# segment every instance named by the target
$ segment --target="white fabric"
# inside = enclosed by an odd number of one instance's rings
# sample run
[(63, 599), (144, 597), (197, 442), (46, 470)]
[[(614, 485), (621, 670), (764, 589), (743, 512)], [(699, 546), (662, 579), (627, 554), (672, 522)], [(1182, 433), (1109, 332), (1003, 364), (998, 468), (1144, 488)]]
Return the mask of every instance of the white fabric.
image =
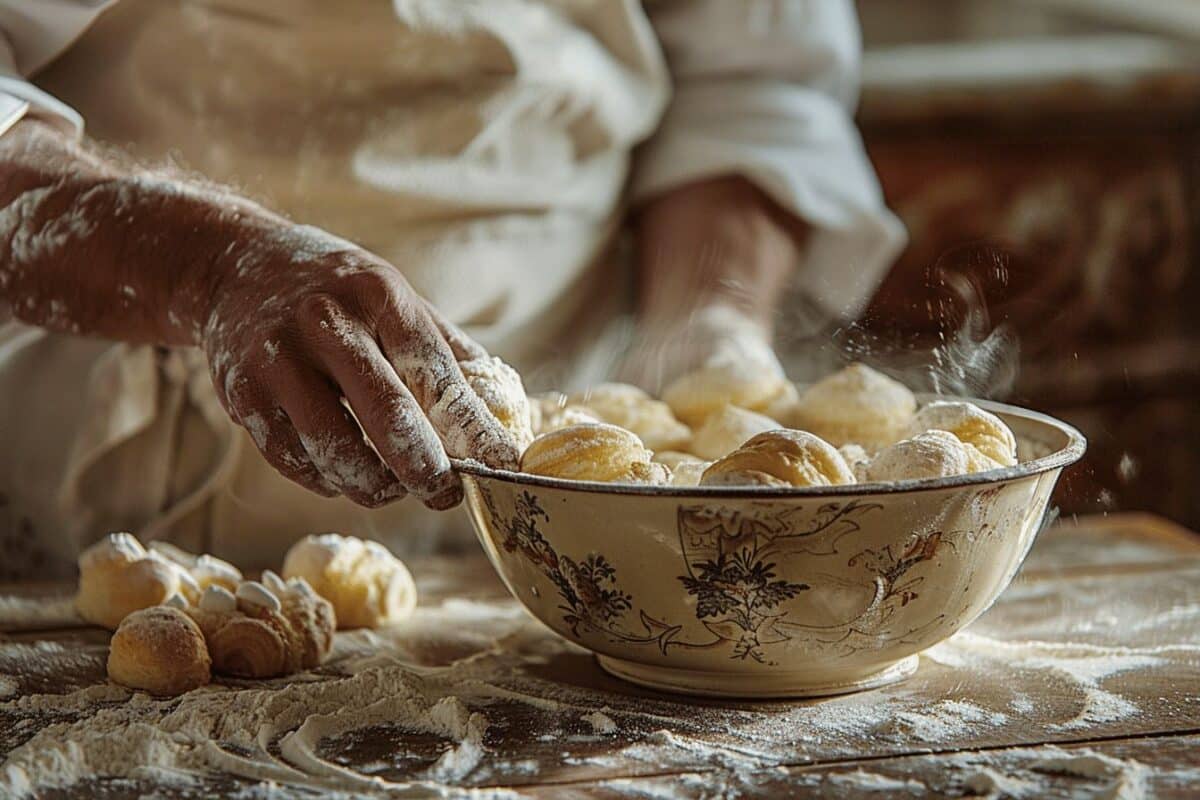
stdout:
[(780, 0), (742, 3), (723, 0), (652, 5), (652, 18), (663, 44), (675, 83), (674, 99), (656, 135), (642, 153), (634, 177), (634, 197), (648, 196), (702, 177), (733, 173), (742, 174), (814, 228), (796, 285), (831, 316), (852, 318), (861, 311), (905, 237), (901, 223), (888, 211), (850, 115), (856, 97), (860, 42), (852, 4), (847, 0)]
[(25, 116), (29, 109), (29, 103), (18, 98), (0, 92), (0, 137)]
[[(588, 340), (623, 299), (618, 264), (605, 253), (619, 223), (634, 147), (659, 131), (638, 156), (634, 190), (643, 196), (705, 175), (737, 170), (817, 227), (806, 281), (817, 284), (830, 307), (853, 310), (862, 303), (901, 236), (884, 206), (846, 110), (854, 95), (857, 34), (849, 2), (838, 0), (669, 0), (644, 7), (632, 0), (394, 0), (391, 8), (377, 0), (224, 0), (216, 2), (0, 0), (0, 63), (9, 65), (1, 88), (76, 126), (85, 118), (89, 133), (154, 162), (170, 157), (213, 180), (233, 183), (297, 219), (358, 242), (394, 262), (424, 294), (489, 347), (527, 371)], [(432, 518), (408, 501), (373, 514), (310, 495), (274, 474), (215, 405), (203, 365), (195, 356), (89, 341), (6, 324), (0, 332), (0, 451), (23, 454), (0, 465), (0, 490), (13, 494), (0, 527), (31, 524), (65, 556), (116, 524), (245, 561), (267, 565), (293, 537), (329, 528), (392, 540), (433, 526)], [(677, 84), (674, 102), (663, 118), (671, 87), (660, 37)], [(36, 87), (10, 76), (37, 70)]]
[(19, 98), (28, 102), (35, 114), (79, 134), (83, 127), (82, 117), (72, 108), (20, 78), (42, 68), (79, 36), (113, 0), (33, 0), (29, 2), (11, 2), (4, 0), (0, 5), (0, 94)]

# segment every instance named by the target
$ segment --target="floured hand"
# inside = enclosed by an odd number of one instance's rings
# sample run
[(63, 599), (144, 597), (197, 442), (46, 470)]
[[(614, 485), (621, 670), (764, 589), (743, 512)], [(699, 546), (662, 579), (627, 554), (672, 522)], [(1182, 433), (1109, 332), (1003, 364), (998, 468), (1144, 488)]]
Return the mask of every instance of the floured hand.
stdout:
[(487, 357), (486, 353), (428, 306), (393, 266), (349, 243), (313, 228), (273, 226), (231, 251), (211, 294), (213, 299), (201, 327), (201, 342), (208, 356), (218, 396), (235, 421), (247, 429), (265, 458), (288, 478), (326, 496), (339, 493), (372, 508), (413, 492), (432, 508), (447, 508), (461, 501), (462, 486), (447, 456), (475, 458), (493, 467), (515, 468), (519, 455), (516, 443), (464, 378), (458, 362)]
[(208, 355), (217, 395), (234, 420), (247, 429), (266, 459), (287, 477), (323, 495), (343, 494), (362, 505), (377, 506), (412, 492), (434, 508), (446, 508), (461, 500), (461, 483), (450, 467), (448, 455), (474, 458), (495, 467), (516, 467), (519, 455), (515, 443), (464, 378), (457, 362), (484, 358), (488, 355), (430, 308), (391, 265), (349, 243), (318, 230), (294, 224), (231, 192), (187, 178), (119, 165), (39, 122), (24, 120), (0, 141), (0, 300), (18, 319), (52, 329), (134, 343), (202, 346)]

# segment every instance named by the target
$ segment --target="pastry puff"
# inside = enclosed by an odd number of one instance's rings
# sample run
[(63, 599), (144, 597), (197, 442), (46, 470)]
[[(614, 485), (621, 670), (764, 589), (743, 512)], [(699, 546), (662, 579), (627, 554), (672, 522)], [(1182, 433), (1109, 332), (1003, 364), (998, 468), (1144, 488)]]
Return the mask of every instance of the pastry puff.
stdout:
[(863, 480), (870, 482), (880, 482), (945, 477), (990, 469), (997, 465), (972, 446), (964, 443), (951, 433), (941, 430), (929, 430), (893, 444), (881, 451), (862, 468)]
[(862, 364), (852, 364), (814, 384), (801, 394), (786, 422), (792, 427), (809, 431), (837, 446), (855, 442), (869, 451), (876, 451), (904, 437), (916, 409), (916, 400), (911, 391), (902, 384)]
[(936, 401), (928, 404), (919, 410), (909, 424), (909, 434), (913, 435), (932, 430), (947, 431), (994, 463), (973, 468), (972, 472), (1017, 464), (1016, 441), (1011, 429), (997, 416), (971, 403), (955, 401)]
[(188, 608), (187, 612), (198, 625), (207, 642), (214, 672), (245, 678), (265, 678), (288, 674), (318, 666), (331, 649), (336, 620), (332, 605), (315, 593), (301, 577), (286, 582), (268, 570), (260, 582), (248, 581), (241, 583), (235, 595), (217, 586), (208, 588), (197, 607)]
[(169, 606), (154, 606), (135, 611), (124, 618), (111, 639), (107, 667), (109, 677), (117, 683), (157, 695), (176, 695), (207, 684), (211, 681), (211, 660), (204, 636), (199, 626), (184, 610)]
[(79, 587), (75, 600), (76, 609), (85, 620), (112, 630), (134, 611), (161, 604), (173, 595), (178, 594), (193, 600), (198, 598), (200, 588), (189, 572), (173, 562), (148, 551), (130, 533), (113, 533), (86, 549), (80, 556), (78, 562), (80, 572)]
[(614, 425), (599, 423), (572, 426), (555, 430), (540, 436), (529, 446), (522, 457), (521, 471), (533, 474), (573, 480), (646, 484), (664, 484), (669, 478), (669, 469), (664, 465), (650, 461), (652, 455), (634, 433)]
[(773, 430), (756, 435), (736, 450), (713, 463), (702, 475), (700, 486), (754, 485), (803, 487), (852, 484), (857, 481), (840, 453), (827, 442), (808, 432), (793, 430)]
[(708, 365), (681, 376), (665, 388), (662, 397), (679, 419), (694, 427), (700, 425), (709, 415), (730, 405), (748, 409), (762, 409), (772, 404), (776, 399), (785, 396), (789, 384), (778, 369), (768, 369), (754, 364), (729, 361)]
[(322, 597), (332, 603), (339, 628), (377, 628), (398, 622), (410, 616), (416, 607), (417, 592), (414, 580), (406, 566), (380, 543), (329, 533), (308, 536), (293, 545), (286, 554), (282, 571), (285, 579), (302, 578)]
[(585, 407), (602, 421), (627, 429), (639, 437), (647, 448), (654, 450), (678, 450), (691, 439), (691, 429), (677, 419), (665, 402), (655, 399), (636, 386), (620, 383), (603, 383), (568, 398), (568, 404)]
[(726, 406), (709, 416), (697, 430), (688, 448), (696, 456), (709, 460), (716, 459), (731, 453), (756, 434), (785, 427), (773, 419), (758, 413), (734, 406)]

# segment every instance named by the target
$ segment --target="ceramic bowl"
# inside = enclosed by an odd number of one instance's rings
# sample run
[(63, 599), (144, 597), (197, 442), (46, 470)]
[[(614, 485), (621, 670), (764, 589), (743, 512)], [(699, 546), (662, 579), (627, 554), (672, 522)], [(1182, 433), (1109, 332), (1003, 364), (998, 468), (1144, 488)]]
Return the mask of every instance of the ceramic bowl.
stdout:
[(1049, 416), (997, 403), (973, 401), (1003, 418), (1021, 441), (1021, 464), (1009, 468), (948, 478), (816, 488), (623, 486), (556, 479), (460, 464), (471, 519), (490, 560), (512, 593), (534, 616), (563, 637), (594, 652), (605, 671), (630, 681), (663, 690), (728, 697), (820, 696), (870, 688), (901, 679), (915, 671), (918, 653), (953, 634), (983, 613), (1009, 584), (1041, 527), (1051, 492), (1063, 468), (1081, 458), (1087, 443), (1077, 430)]

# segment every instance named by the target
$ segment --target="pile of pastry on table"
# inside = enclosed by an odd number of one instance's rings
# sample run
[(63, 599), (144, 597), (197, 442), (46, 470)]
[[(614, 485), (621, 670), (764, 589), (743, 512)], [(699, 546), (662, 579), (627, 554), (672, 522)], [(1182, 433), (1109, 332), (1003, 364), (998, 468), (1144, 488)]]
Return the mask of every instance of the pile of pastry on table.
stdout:
[[(519, 374), (494, 357), (462, 365), (468, 381), (523, 448), (522, 472), (573, 480), (682, 486), (819, 486), (941, 477), (1011, 466), (1017, 462), (1014, 434), (998, 417), (966, 401), (937, 401), (921, 407), (907, 387), (863, 365), (854, 364), (802, 390), (779, 375), (739, 374), (738, 366), (705, 368), (681, 377), (658, 399), (631, 385), (608, 383), (577, 394), (526, 395)], [(82, 554), (77, 609), (86, 620), (114, 630), (107, 668), (112, 681), (160, 695), (175, 695), (209, 683), (213, 674), (258, 679), (282, 676), (318, 666), (329, 653), (336, 628), (381, 627), (408, 617), (417, 603), (414, 581), (405, 566), (380, 544), (332, 534), (305, 537), (289, 550), (279, 573), (267, 570), (258, 581), (247, 580), (234, 565), (208, 555), (196, 556), (159, 541), (144, 547), (130, 534), (117, 532)]]
[(318, 666), (330, 652), (335, 628), (380, 627), (406, 618), (416, 606), (416, 587), (406, 566), (379, 543), (331, 534), (305, 537), (287, 551), (281, 575), (267, 569), (258, 581), (247, 580), (233, 564), (208, 555), (194, 555), (164, 542), (151, 542), (147, 548), (129, 533), (113, 533), (86, 550), (79, 559), (79, 590), (74, 604), (83, 619), (115, 631), (110, 644), (108, 676), (117, 683), (159, 695), (176, 695), (210, 683), (213, 674), (256, 679), (279, 677)]

